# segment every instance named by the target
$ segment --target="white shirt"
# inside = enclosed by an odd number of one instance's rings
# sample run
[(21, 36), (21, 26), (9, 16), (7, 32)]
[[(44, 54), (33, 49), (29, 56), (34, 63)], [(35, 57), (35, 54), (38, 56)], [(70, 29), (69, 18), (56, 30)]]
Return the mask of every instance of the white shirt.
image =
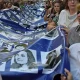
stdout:
[(71, 16), (68, 10), (62, 10), (59, 16), (58, 25), (62, 25), (67, 27), (70, 28), (72, 27), (72, 25), (77, 17), (77, 13), (76, 13), (72, 15)]
[(80, 80), (80, 43), (76, 43), (72, 45), (71, 45), (69, 49), (70, 49), (70, 64), (71, 72), (73, 76), (73, 80)]

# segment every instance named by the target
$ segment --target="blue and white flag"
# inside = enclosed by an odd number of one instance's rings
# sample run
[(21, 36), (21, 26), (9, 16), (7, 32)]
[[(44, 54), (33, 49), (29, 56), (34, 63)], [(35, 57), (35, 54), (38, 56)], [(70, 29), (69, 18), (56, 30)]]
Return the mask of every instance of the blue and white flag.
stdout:
[[(60, 27), (62, 26), (58, 26), (58, 27), (54, 29), (49, 32), (46, 33), (41, 37), (35, 41), (31, 42), (33, 41), (22, 43), (23, 42), (9, 42), (11, 41), (5, 38), (0, 36), (0, 42), (1, 40), (3, 44), (0, 45), (2, 45), (0, 49), (0, 72), (3, 77), (3, 80), (11, 80), (9, 79), (14, 80), (54, 80), (52, 79), (56, 77), (54, 76), (58, 74), (62, 74), (66, 75), (64, 71), (64, 68), (68, 68), (66, 69), (70, 70), (68, 55), (68, 53), (65, 47), (66, 47), (66, 42), (64, 33), (62, 32)], [(3, 38), (4, 40), (4, 41), (2, 40)]]

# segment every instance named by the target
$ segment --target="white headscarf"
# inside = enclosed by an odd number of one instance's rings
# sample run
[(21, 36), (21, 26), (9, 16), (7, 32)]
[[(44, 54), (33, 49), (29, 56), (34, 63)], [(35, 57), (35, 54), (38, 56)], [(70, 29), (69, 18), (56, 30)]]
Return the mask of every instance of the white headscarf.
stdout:
[(69, 49), (70, 49), (70, 64), (71, 72), (73, 76), (73, 80), (80, 80), (80, 43), (76, 43), (72, 45), (71, 45)]

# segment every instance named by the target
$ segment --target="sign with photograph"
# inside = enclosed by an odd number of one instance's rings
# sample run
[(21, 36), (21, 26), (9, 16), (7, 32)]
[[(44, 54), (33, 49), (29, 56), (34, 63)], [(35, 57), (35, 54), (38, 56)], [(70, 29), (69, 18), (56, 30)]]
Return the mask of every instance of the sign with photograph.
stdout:
[[(27, 79), (28, 80), (52, 80), (56, 74), (65, 74), (64, 72), (64, 68), (70, 69), (69, 68), (69, 62), (67, 50), (65, 49), (66, 45), (65, 36), (63, 32), (62, 32), (60, 27), (62, 26), (60, 26), (46, 33), (41, 37), (36, 40), (31, 44), (28, 44), (31, 42), (24, 42), (26, 43), (19, 41), (15, 40), (16, 37), (13, 34), (14, 38), (14, 41), (11, 41), (10, 36), (6, 37), (5, 35), (12, 34), (12, 33), (10, 34), (9, 32), (6, 34), (4, 33), (6, 32), (0, 32), (1, 33), (0, 36), (0, 72), (3, 76), (5, 78), (10, 79), (12, 78), (16, 80), (19, 79), (21, 80), (22, 77), (23, 80)], [(17, 34), (20, 36), (22, 35)], [(11, 77), (8, 77), (9, 76)]]

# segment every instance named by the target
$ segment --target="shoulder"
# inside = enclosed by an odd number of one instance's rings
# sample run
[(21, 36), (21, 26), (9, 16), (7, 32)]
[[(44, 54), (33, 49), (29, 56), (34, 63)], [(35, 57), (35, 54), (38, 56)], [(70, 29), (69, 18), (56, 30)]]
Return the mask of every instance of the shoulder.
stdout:
[(65, 9), (61, 11), (60, 14), (64, 14), (68, 13), (68, 10)]

